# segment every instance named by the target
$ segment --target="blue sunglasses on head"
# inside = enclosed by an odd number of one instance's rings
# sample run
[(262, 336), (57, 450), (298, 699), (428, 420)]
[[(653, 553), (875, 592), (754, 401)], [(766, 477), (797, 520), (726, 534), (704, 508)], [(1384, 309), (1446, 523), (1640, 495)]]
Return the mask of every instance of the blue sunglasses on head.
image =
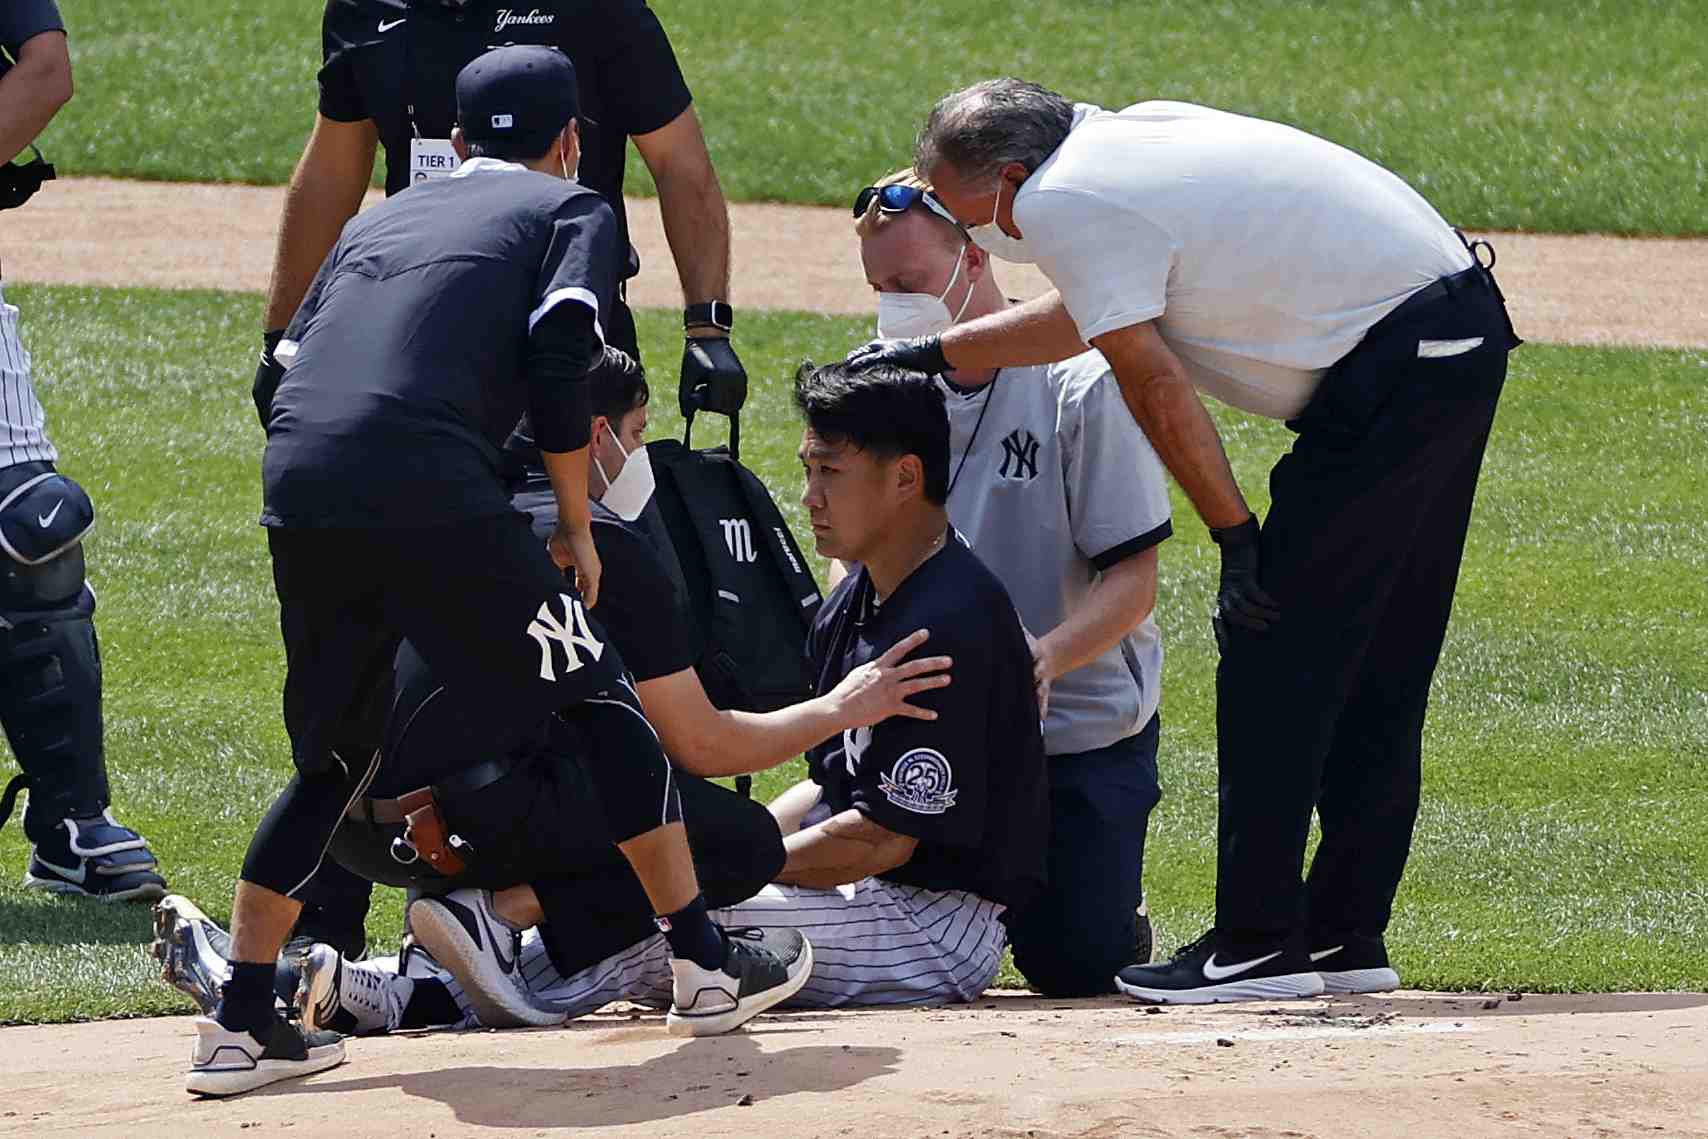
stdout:
[(875, 197), (881, 211), (887, 213), (899, 213), (904, 212), (922, 203), (933, 213), (961, 229), (961, 224), (929, 191), (916, 186), (898, 183), (881, 186), (866, 186), (858, 192), (853, 205), (853, 217), (858, 218), (865, 215)]

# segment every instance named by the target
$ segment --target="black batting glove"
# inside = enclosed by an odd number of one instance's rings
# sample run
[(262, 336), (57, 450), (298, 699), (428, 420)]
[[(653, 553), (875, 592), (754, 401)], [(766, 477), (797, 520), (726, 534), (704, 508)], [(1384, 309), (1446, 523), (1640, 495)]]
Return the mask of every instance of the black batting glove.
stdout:
[(733, 415), (743, 407), (747, 391), (747, 375), (728, 337), (686, 338), (681, 370), (679, 401), (682, 414), (687, 417), (698, 411), (707, 411)]
[(950, 366), (944, 355), (939, 334), (906, 339), (873, 340), (850, 352), (845, 361), (852, 370), (859, 371), (873, 366), (884, 365), (935, 375), (949, 372)]
[(284, 330), (264, 331), (262, 348), (252, 387), (252, 396), (262, 427), (267, 428), (271, 403), (285, 369), (275, 359), (274, 352), (284, 335)]
[(1212, 622), (1219, 648), (1225, 651), (1227, 644), (1226, 625), (1233, 625), (1256, 632), (1266, 631), (1281, 616), (1277, 604), (1259, 585), (1260, 551), (1260, 524), (1254, 516), (1238, 526), (1222, 529), (1210, 529), (1211, 537), (1221, 549), (1221, 572), (1215, 611)]

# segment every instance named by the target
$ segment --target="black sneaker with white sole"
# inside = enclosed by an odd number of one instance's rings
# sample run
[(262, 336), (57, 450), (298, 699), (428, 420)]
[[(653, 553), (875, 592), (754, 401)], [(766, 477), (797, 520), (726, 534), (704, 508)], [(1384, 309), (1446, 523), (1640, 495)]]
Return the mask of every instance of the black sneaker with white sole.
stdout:
[(1309, 954), (1313, 967), (1322, 979), (1325, 992), (1332, 994), (1362, 994), (1394, 991), (1399, 987), (1399, 975), (1390, 965), (1383, 938), (1347, 934), (1313, 938), (1314, 949)]
[(197, 1034), (185, 1087), (192, 1094), (214, 1097), (235, 1095), (288, 1079), (306, 1075), (332, 1068), (346, 1059), (343, 1039), (332, 1032), (304, 1032), (275, 1014), (261, 1035), (227, 1028), (211, 1017), (199, 1017), (195, 1023)]
[(544, 1006), (532, 996), (520, 969), (520, 934), (496, 917), (490, 891), (465, 887), (440, 897), (420, 897), (410, 904), (407, 917), (415, 940), (460, 983), (482, 1026), (495, 1028), (561, 1025), (567, 1017), (564, 1011)]
[(690, 960), (672, 957), (673, 1001), (667, 1017), (667, 1030), (674, 1035), (704, 1036), (727, 1032), (794, 995), (810, 977), (813, 961), (811, 945), (799, 931), (788, 928), (725, 928), (726, 958), (722, 968), (709, 970)]
[(1298, 999), (1322, 994), (1323, 984), (1303, 951), (1281, 944), (1271, 946), (1225, 945), (1214, 929), (1177, 951), (1169, 961), (1158, 964), (1129, 966), (1116, 975), (1116, 986), (1121, 992), (1145, 1004), (1200, 1004), (1254, 1000)]

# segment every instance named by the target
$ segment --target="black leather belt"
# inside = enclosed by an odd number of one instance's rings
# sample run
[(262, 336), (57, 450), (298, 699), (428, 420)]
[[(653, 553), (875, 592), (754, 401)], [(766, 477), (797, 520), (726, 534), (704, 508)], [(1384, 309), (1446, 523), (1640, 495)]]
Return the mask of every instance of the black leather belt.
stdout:
[[(528, 757), (512, 757), (486, 761), (452, 773), (432, 783), (436, 798), (442, 802), (476, 792), (497, 782), (514, 772)], [(405, 816), (398, 799), (361, 798), (354, 801), (347, 810), (345, 817), (350, 820), (377, 826), (402, 824)]]

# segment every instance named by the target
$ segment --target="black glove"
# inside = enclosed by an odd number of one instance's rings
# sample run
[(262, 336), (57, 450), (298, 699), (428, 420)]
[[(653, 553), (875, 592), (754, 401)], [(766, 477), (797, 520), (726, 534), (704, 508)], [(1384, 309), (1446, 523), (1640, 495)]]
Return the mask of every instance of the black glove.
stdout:
[(284, 329), (264, 332), (263, 344), (252, 388), (252, 396), (262, 427), (267, 428), (271, 403), (285, 368), (276, 361), (274, 352), (284, 335)]
[(698, 411), (709, 411), (732, 416), (744, 405), (747, 390), (747, 375), (728, 338), (724, 337), (686, 338), (682, 361), (679, 394), (680, 409), (686, 419)]
[(873, 340), (849, 353), (845, 363), (856, 372), (879, 364), (934, 375), (949, 372), (950, 366), (943, 353), (940, 334), (907, 339)]
[(1219, 648), (1225, 650), (1227, 646), (1226, 624), (1230, 624), (1258, 632), (1266, 631), (1280, 616), (1277, 604), (1259, 585), (1260, 525), (1254, 516), (1238, 526), (1209, 532), (1221, 550), (1221, 572), (1215, 612), (1212, 622)]

